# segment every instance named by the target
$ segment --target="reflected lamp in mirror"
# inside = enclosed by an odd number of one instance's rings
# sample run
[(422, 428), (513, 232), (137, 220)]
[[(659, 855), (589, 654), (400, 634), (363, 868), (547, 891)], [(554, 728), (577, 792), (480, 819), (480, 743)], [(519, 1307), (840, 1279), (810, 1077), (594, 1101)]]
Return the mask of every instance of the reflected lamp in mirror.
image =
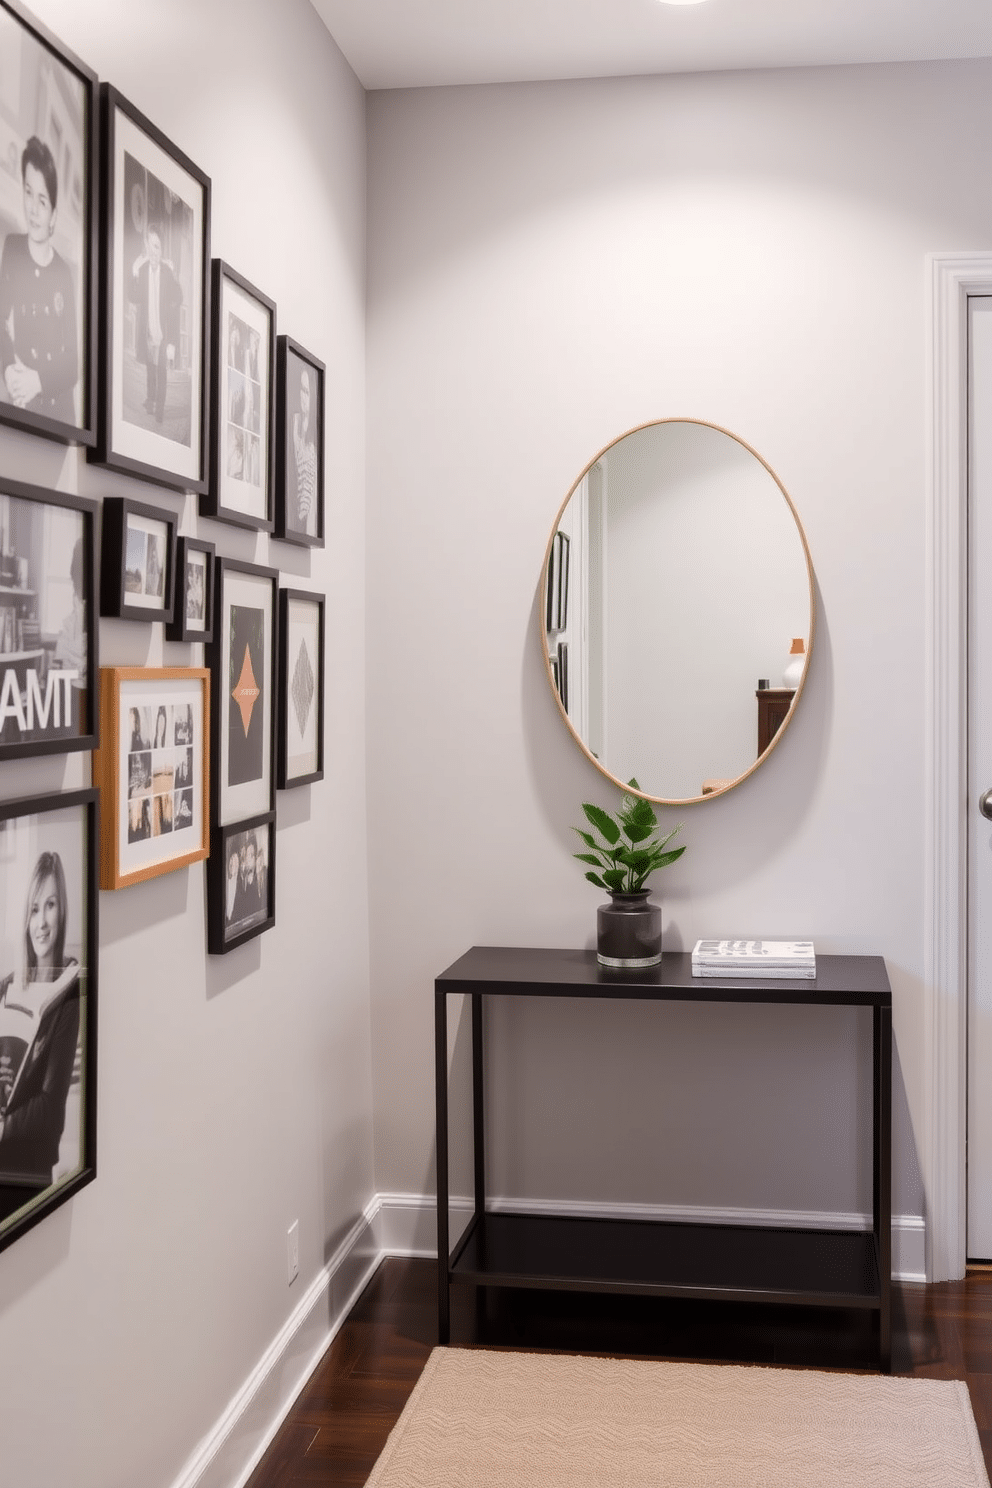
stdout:
[(543, 604), (539, 606), (542, 654), (559, 710), (581, 749), (618, 786), (636, 776), (642, 794), (664, 804), (680, 804), (721, 795), (747, 777), (769, 755), (793, 716), (808, 673), (814, 630), (813, 573), (806, 538), (791, 500), (772, 468), (745, 442), (722, 428), (698, 420), (672, 419), (641, 425), (606, 447), (584, 469), (560, 509), (546, 552)]

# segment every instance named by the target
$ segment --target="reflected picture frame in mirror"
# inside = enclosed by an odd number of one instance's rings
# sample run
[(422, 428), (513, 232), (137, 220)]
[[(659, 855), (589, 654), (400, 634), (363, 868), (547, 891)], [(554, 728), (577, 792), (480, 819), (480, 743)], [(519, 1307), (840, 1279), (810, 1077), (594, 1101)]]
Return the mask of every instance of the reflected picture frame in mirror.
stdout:
[[(815, 577), (807, 539), (795, 505), (775, 471), (750, 444), (720, 425), (693, 418), (663, 418), (635, 426), (599, 450), (582, 470), (560, 506), (546, 547), (537, 615), (543, 664), (557, 709), (580, 749), (602, 774), (622, 788), (636, 776), (640, 794), (661, 804), (682, 805), (719, 797), (749, 777), (771, 755), (792, 720), (808, 677), (815, 632)], [(562, 605), (562, 552), (568, 552), (568, 602)], [(561, 652), (569, 656), (569, 687), (562, 688)]]

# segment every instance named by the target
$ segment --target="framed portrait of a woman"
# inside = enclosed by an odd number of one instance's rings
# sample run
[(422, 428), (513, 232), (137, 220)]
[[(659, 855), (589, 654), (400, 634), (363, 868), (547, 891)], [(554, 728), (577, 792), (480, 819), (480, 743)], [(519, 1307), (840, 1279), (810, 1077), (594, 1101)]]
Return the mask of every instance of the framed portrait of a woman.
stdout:
[(98, 955), (96, 869), (97, 791), (89, 789), (0, 804), (0, 1250), (9, 1244), (94, 1178), (96, 1158), (96, 992)]
[(206, 516), (264, 532), (273, 529), (274, 405), (276, 304), (220, 259), (214, 259), (212, 271), (212, 321), (214, 354), (212, 366), (210, 486), (200, 498), (200, 512)]
[(276, 483), (275, 536), (284, 541), (307, 547), (324, 547), (324, 445), (325, 365), (287, 335), (277, 337), (276, 383)]
[(9, 172), (2, 177), (8, 186), (0, 195), (0, 421), (62, 442), (93, 446), (96, 437), (98, 131), (97, 76), (14, 0), (0, 0), (0, 148)]
[(100, 333), (98, 440), (86, 456), (102, 465), (187, 492), (201, 493), (207, 489), (209, 262), (211, 184), (209, 178), (148, 119), (108, 84), (100, 85), (101, 108), (103, 300)]

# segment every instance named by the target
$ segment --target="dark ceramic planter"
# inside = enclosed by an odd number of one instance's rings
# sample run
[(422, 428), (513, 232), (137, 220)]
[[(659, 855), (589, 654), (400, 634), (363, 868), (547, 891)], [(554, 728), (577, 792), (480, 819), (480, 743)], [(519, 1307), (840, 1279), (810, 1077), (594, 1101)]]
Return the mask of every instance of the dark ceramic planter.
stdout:
[(636, 893), (611, 893), (609, 904), (600, 905), (597, 914), (597, 957), (600, 964), (616, 970), (639, 970), (660, 964), (662, 939), (660, 906), (649, 901), (649, 889)]

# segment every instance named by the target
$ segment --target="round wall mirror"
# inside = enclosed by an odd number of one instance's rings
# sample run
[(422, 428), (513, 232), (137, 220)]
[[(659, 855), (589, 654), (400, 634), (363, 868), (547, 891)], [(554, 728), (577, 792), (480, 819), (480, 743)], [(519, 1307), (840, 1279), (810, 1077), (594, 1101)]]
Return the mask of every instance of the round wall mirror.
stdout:
[(814, 630), (813, 574), (806, 539), (792, 502), (774, 472), (749, 445), (724, 429), (699, 420), (654, 421), (624, 434), (593, 458), (570, 491), (558, 515), (548, 547), (540, 629), (547, 674), (562, 715), (583, 751), (619, 786), (636, 777), (641, 794), (664, 804), (680, 804), (720, 795), (748, 776), (771, 752), (795, 712), (808, 669)]

